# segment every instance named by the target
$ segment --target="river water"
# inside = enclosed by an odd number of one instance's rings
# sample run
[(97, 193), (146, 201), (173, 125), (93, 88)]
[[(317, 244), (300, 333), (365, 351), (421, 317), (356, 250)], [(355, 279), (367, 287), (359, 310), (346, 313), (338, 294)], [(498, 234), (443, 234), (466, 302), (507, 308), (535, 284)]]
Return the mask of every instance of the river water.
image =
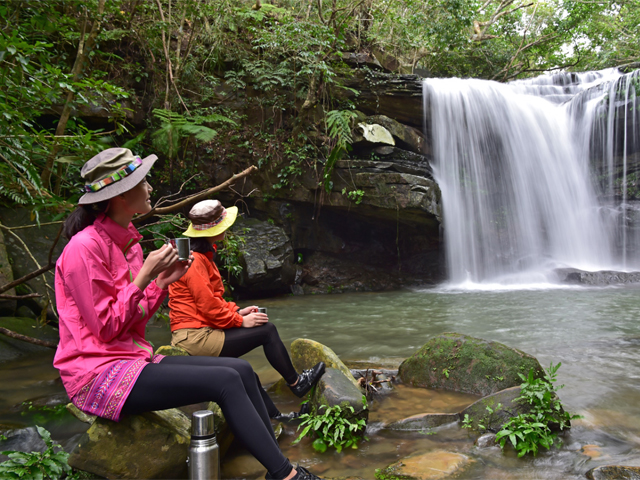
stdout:
[[(286, 345), (297, 338), (310, 338), (331, 347), (346, 363), (353, 365), (371, 364), (392, 368), (414, 352), (432, 336), (445, 332), (457, 332), (504, 343), (536, 356), (544, 367), (561, 362), (558, 381), (566, 386), (558, 392), (567, 409), (584, 416), (564, 439), (563, 447), (529, 458), (517, 459), (511, 450), (502, 454), (498, 448), (479, 449), (473, 446), (474, 438), (456, 425), (421, 434), (390, 433), (379, 428), (382, 417), (393, 420), (421, 412), (456, 412), (472, 401), (473, 397), (442, 392), (401, 390), (373, 406), (369, 439), (358, 449), (339, 454), (334, 453), (316, 454), (307, 442), (291, 447), (295, 432), (289, 429), (281, 439), (281, 446), (289, 457), (328, 477), (356, 475), (372, 479), (376, 469), (412, 454), (440, 450), (462, 453), (474, 460), (460, 478), (505, 478), (530, 479), (583, 478), (585, 470), (601, 464), (640, 465), (640, 288), (627, 286), (592, 289), (577, 287), (553, 287), (547, 284), (512, 290), (485, 286), (482, 291), (443, 286), (426, 290), (276, 298), (262, 301)], [(15, 406), (38, 397), (56, 400), (63, 390), (51, 365), (51, 353), (3, 364), (0, 369), (0, 424), (33, 425), (33, 417), (21, 416)], [(84, 428), (79, 422), (58, 420), (47, 425), (62, 443), (70, 446)], [(266, 384), (278, 380), (278, 375), (266, 362), (262, 353), (257, 351), (246, 356)], [(252, 476), (251, 460), (243, 456), (229, 462), (232, 473)], [(167, 342), (169, 336), (165, 325), (149, 325), (148, 335), (158, 345)], [(279, 399), (283, 412), (298, 407), (290, 398)], [(598, 458), (591, 458), (580, 451), (586, 447), (586, 451)]]

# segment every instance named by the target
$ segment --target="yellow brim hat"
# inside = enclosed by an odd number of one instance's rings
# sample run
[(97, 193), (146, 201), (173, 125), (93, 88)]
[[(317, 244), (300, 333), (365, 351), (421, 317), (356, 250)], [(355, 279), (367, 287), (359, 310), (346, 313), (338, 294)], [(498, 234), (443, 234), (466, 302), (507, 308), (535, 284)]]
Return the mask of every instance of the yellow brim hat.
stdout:
[(191, 222), (188, 228), (183, 234), (184, 236), (191, 237), (213, 237), (219, 235), (224, 232), (233, 225), (237, 217), (238, 209), (235, 205), (226, 209), (218, 223), (209, 227), (201, 229), (207, 225), (198, 225), (194, 226)]

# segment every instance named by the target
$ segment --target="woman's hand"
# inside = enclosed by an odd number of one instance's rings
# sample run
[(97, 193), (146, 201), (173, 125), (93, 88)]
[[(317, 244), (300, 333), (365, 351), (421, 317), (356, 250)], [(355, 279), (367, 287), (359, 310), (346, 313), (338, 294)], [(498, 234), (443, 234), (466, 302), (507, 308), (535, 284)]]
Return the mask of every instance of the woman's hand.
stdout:
[(170, 284), (180, 279), (187, 271), (191, 265), (194, 259), (192, 255), (193, 252), (191, 250), (188, 261), (178, 261), (158, 275), (156, 282), (159, 288), (165, 289)]
[(133, 283), (143, 290), (159, 275), (175, 265), (178, 261), (178, 254), (176, 249), (169, 245), (164, 244), (161, 248), (150, 253), (145, 260), (141, 269)]
[(239, 310), (238, 312), (241, 316), (245, 316), (251, 313), (258, 312), (258, 307), (256, 306), (250, 306)]
[(263, 313), (255, 312), (256, 313), (251, 313), (243, 317), (242, 328), (251, 328), (260, 326), (268, 322), (268, 318), (267, 314)]

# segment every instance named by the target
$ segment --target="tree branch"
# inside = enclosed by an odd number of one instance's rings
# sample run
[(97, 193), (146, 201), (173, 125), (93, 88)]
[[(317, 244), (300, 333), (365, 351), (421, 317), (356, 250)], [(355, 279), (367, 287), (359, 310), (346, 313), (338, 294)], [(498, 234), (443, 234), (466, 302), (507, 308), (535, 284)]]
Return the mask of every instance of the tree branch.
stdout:
[(9, 337), (37, 345), (46, 347), (51, 348), (57, 348), (57, 343), (52, 342), (38, 339), (17, 333), (2, 327), (0, 327), (0, 333), (1, 333)]
[(170, 213), (178, 210), (184, 206), (191, 204), (204, 199), (215, 193), (223, 190), (229, 187), (236, 181), (247, 176), (257, 170), (257, 167), (252, 165), (240, 173), (232, 176), (231, 178), (219, 185), (187, 197), (181, 201), (173, 205), (160, 208), (154, 208), (149, 212), (133, 219), (133, 223), (137, 223), (153, 215)]

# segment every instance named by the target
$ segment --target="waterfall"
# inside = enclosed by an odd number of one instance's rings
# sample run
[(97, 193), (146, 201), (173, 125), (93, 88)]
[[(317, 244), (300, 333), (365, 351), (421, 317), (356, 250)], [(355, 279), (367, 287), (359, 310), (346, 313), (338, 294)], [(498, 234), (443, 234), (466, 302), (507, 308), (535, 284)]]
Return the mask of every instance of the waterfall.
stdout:
[(633, 221), (640, 211), (628, 196), (638, 193), (636, 178), (640, 169), (640, 126), (636, 97), (640, 77), (637, 72), (623, 76), (616, 68), (598, 72), (548, 75), (507, 84), (473, 79), (426, 79), (423, 85), (425, 124), (428, 120), (432, 142), (434, 176), (442, 191), (444, 231), (450, 281), (455, 284), (467, 282), (478, 283), (525, 284), (551, 281), (553, 268), (570, 267), (591, 271), (636, 269), (640, 267), (639, 235)]

